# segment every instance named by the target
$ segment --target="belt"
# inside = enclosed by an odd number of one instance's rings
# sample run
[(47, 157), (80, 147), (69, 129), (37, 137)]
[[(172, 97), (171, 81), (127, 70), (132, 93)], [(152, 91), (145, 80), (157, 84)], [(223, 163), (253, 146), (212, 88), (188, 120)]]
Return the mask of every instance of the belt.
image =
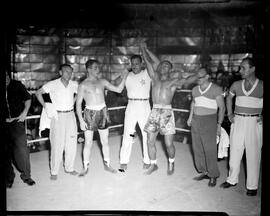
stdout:
[(148, 101), (150, 99), (148, 98), (128, 98), (128, 100), (139, 101)]
[(63, 111), (57, 110), (57, 112), (62, 113), (66, 113), (74, 111), (73, 110), (72, 108), (71, 110)]
[(243, 114), (235, 113), (235, 115), (246, 117), (258, 117), (262, 115), (260, 114)]

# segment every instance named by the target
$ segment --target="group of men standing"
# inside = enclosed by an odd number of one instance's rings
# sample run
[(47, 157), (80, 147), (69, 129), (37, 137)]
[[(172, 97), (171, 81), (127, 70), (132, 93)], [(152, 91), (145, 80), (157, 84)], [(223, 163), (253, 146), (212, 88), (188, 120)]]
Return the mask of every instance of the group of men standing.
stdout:
[[(140, 46), (143, 55), (132, 55), (131, 60), (131, 72), (124, 71), (121, 75), (121, 81), (118, 85), (114, 85), (101, 77), (100, 64), (96, 59), (90, 59), (86, 62), (87, 78), (79, 85), (71, 80), (73, 69), (69, 64), (62, 64), (59, 70), (61, 77), (45, 84), (36, 92), (37, 98), (50, 118), (50, 138), (51, 148), (50, 165), (51, 179), (56, 181), (64, 151), (64, 168), (66, 173), (82, 176), (87, 175), (94, 131), (98, 130), (101, 142), (105, 170), (114, 173), (118, 172), (110, 165), (110, 153), (108, 139), (108, 128), (110, 121), (104, 93), (105, 89), (120, 93), (126, 86), (128, 101), (125, 113), (123, 140), (120, 151), (120, 171), (124, 173), (127, 169), (132, 149), (134, 132), (137, 122), (141, 130), (143, 147), (143, 168), (147, 176), (158, 170), (155, 144), (158, 133), (163, 134), (168, 157), (168, 164), (167, 175), (174, 174), (175, 148), (173, 141), (175, 132), (175, 121), (171, 103), (176, 90), (194, 83), (198, 84), (192, 90), (193, 99), (187, 124), (191, 126), (192, 144), (196, 169), (201, 175), (194, 178), (196, 180), (210, 179), (208, 185), (213, 188), (216, 184), (216, 180), (220, 175), (217, 162), (217, 150), (216, 139), (220, 133), (226, 107), (222, 88), (210, 81), (210, 75), (206, 69), (202, 68), (195, 74), (186, 78), (181, 77), (181, 73), (173, 72), (173, 64), (168, 61), (160, 61), (147, 47), (145, 42), (141, 41)], [(244, 150), (246, 150), (247, 164), (247, 195), (256, 195), (258, 186), (262, 141), (262, 120), (261, 116), (263, 105), (263, 82), (255, 77), (255, 64), (251, 58), (247, 58), (242, 61), (240, 72), (243, 79), (232, 84), (229, 95), (226, 100), (228, 116), (231, 121), (229, 175), (227, 179), (221, 186), (226, 189), (237, 184), (241, 161)], [(83, 170), (80, 174), (73, 168), (77, 149), (77, 126), (74, 108), (75, 103), (80, 128), (84, 131), (85, 141), (83, 152)], [(29, 98), (25, 92), (22, 102), (26, 104), (21, 114), (14, 112), (13, 116), (7, 116), (6, 122), (9, 127), (24, 120), (30, 105)], [(30, 177), (29, 171), (27, 177), (23, 170), (21, 178), (31, 186), (35, 183)], [(49, 93), (53, 107), (49, 105), (43, 99), (43, 93)], [(13, 182), (14, 173), (9, 171), (7, 182)], [(232, 109), (232, 99), (236, 95), (235, 110)], [(25, 156), (20, 156), (29, 164), (29, 153)], [(11, 94), (7, 82), (7, 101)], [(152, 111), (150, 105), (150, 89), (153, 104)], [(25, 169), (30, 171), (30, 165), (24, 165)], [(82, 110), (82, 101), (85, 101), (85, 109)], [(147, 67), (143, 70), (143, 59)], [(24, 150), (27, 149), (26, 141), (21, 146), (25, 145)], [(17, 138), (13, 136), (13, 142), (17, 142)], [(14, 148), (14, 153), (19, 154)]]

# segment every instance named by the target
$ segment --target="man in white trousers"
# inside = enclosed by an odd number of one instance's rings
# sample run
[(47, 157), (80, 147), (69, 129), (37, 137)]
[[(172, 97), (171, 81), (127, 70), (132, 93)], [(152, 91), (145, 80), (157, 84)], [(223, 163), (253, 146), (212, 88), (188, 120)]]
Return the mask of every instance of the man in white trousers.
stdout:
[[(229, 188), (237, 185), (240, 171), (240, 166), (244, 151), (245, 149), (247, 168), (247, 179), (246, 183), (247, 193), (248, 196), (256, 196), (258, 187), (260, 168), (262, 141), (262, 115), (261, 115), (263, 107), (263, 81), (258, 79), (255, 74), (255, 64), (253, 59), (248, 57), (242, 60), (240, 67), (240, 73), (242, 77), (242, 80), (234, 82), (230, 88), (230, 91), (226, 101), (227, 105), (228, 116), (231, 123), (230, 138), (230, 148), (229, 171), (229, 175), (224, 183), (220, 185), (223, 188)], [(234, 96), (236, 96), (234, 113), (232, 109), (233, 101), (232, 102)]]
[(150, 106), (149, 99), (150, 95), (151, 79), (148, 74), (146, 69), (142, 69), (142, 57), (139, 55), (132, 55), (131, 58), (131, 66), (132, 72), (129, 73), (127, 78), (125, 84), (127, 90), (128, 102), (125, 113), (124, 126), (124, 131), (122, 143), (120, 151), (120, 167), (119, 171), (123, 172), (127, 170), (127, 165), (129, 162), (132, 148), (133, 140), (136, 124), (138, 124), (141, 130), (142, 135), (143, 151), (143, 168), (145, 169), (149, 168), (150, 164), (150, 160), (148, 155), (147, 142), (147, 133), (143, 129), (147, 121), (148, 117), (150, 113)]
[(73, 69), (69, 64), (61, 64), (59, 72), (61, 77), (52, 81), (50, 81), (44, 85), (36, 92), (36, 96), (38, 100), (46, 111), (46, 103), (44, 102), (42, 94), (49, 93), (53, 106), (56, 110), (55, 115), (51, 118), (50, 127), (50, 135), (49, 135), (51, 147), (50, 164), (51, 176), (51, 180), (56, 180), (58, 174), (61, 161), (63, 156), (63, 152), (65, 152), (65, 157), (64, 164), (65, 172), (74, 175), (78, 174), (74, 169), (74, 164), (76, 155), (77, 147), (77, 125), (74, 110), (74, 103), (75, 103), (78, 86), (77, 82), (71, 80)]

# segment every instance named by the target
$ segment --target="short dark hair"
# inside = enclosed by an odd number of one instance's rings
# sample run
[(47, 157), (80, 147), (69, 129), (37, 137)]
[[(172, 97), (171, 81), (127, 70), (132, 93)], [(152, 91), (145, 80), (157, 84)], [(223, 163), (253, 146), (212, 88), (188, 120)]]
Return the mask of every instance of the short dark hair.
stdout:
[(99, 61), (96, 59), (90, 59), (86, 61), (85, 65), (86, 69), (93, 65), (94, 63), (99, 64)]
[(66, 64), (61, 64), (59, 68), (59, 70), (61, 70), (65, 67), (69, 67), (73, 70), (72, 66), (69, 64), (64, 63)]
[(173, 64), (169, 61), (168, 60), (164, 60), (160, 62), (160, 65), (164, 63), (168, 64), (171, 68), (172, 69), (173, 68)]
[(250, 67), (254, 67), (255, 65), (255, 59), (251, 57), (247, 57), (242, 60), (243, 61), (247, 61)]
[(161, 69), (162, 64), (164, 64), (164, 63), (169, 65), (170, 66), (170, 70), (172, 70), (173, 66), (173, 65), (170, 61), (166, 60), (162, 60), (164, 61), (161, 61), (158, 65), (157, 69), (156, 69), (159, 74)]
[(210, 67), (207, 67), (203, 66), (198, 69), (201, 70), (201, 69), (205, 70), (206, 74), (211, 75), (212, 73), (210, 69), (208, 68)]
[(140, 61), (141, 62), (142, 62), (142, 58), (141, 55), (134, 54), (136, 55), (132, 55), (130, 59), (131, 59), (131, 61), (134, 59), (139, 59)]

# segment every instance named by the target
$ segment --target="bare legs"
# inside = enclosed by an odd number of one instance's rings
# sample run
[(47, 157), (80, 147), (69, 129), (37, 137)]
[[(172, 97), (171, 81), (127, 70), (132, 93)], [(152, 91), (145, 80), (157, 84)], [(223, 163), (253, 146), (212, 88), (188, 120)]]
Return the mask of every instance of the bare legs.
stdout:
[(90, 155), (93, 142), (93, 137), (94, 131), (87, 130), (84, 132), (85, 138), (85, 142), (83, 152), (83, 170), (79, 175), (79, 176), (83, 176), (87, 174), (88, 170), (89, 163), (89, 159)]
[[(105, 170), (114, 173), (118, 172), (110, 166), (110, 152), (108, 142), (108, 136), (109, 132), (108, 129), (103, 129), (105, 130), (98, 130), (100, 136), (100, 140), (102, 145), (102, 150), (104, 161), (104, 166)], [(88, 130), (84, 132), (85, 136), (85, 143), (83, 151), (83, 168), (84, 166), (83, 172), (78, 176), (83, 176), (87, 174), (88, 170), (90, 154), (91, 154), (91, 150), (93, 142), (93, 137), (94, 131)]]
[[(147, 133), (147, 138), (148, 150), (150, 161), (151, 164), (149, 168), (145, 173), (146, 175), (150, 175), (150, 174), (158, 169), (156, 157), (156, 144), (155, 146), (156, 139), (158, 132), (154, 133)], [(174, 135), (172, 134), (168, 135), (166, 135), (164, 136), (166, 148), (168, 155), (169, 159), (168, 174), (169, 175), (173, 174), (174, 170), (174, 165), (175, 151), (175, 147), (173, 143), (173, 141)]]

